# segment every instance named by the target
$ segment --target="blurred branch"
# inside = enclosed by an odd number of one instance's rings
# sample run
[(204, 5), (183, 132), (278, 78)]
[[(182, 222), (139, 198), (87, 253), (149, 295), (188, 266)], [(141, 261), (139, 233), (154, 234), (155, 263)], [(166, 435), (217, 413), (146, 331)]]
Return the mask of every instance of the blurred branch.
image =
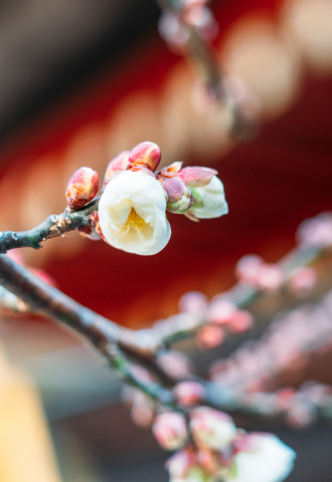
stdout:
[[(242, 100), (237, 93), (237, 88), (229, 78), (224, 74), (213, 49), (210, 44), (204, 37), (197, 26), (193, 23), (188, 22), (185, 14), (191, 9), (199, 8), (207, 10), (206, 2), (202, 2), (202, 5), (198, 6), (187, 4), (174, 0), (156, 0), (162, 11), (162, 15), (172, 12), (177, 16), (178, 20), (187, 33), (187, 37), (182, 48), (183, 53), (193, 60), (202, 74), (208, 92), (212, 97), (221, 107), (225, 107), (229, 109), (232, 115), (232, 120), (230, 128), (230, 135), (237, 140), (245, 140), (254, 136), (257, 130), (257, 117), (256, 108), (246, 111), (241, 104)], [(253, 106), (257, 103), (253, 96), (248, 96), (247, 100)]]

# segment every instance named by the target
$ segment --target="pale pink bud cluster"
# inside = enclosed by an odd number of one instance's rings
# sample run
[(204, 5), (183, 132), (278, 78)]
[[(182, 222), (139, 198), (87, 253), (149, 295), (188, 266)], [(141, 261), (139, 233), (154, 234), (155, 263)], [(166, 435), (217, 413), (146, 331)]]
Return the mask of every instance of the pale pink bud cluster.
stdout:
[(94, 170), (88, 167), (82, 167), (75, 171), (74, 173), (68, 181), (65, 193), (68, 205), (70, 209), (75, 210), (79, 209), (83, 207), (87, 204), (92, 201), (97, 194), (99, 189), (99, 178), (98, 173)]
[(161, 447), (167, 450), (173, 450), (178, 449), (183, 447), (187, 441), (188, 437), (188, 433), (185, 419), (183, 415), (179, 413), (173, 412), (165, 412), (158, 415), (155, 419), (153, 426), (153, 432), (157, 440)]
[(263, 290), (271, 291), (280, 288), (283, 282), (283, 275), (281, 270), (277, 265), (265, 263), (261, 257), (254, 255), (247, 255), (240, 259), (236, 267), (236, 274), (239, 280)]

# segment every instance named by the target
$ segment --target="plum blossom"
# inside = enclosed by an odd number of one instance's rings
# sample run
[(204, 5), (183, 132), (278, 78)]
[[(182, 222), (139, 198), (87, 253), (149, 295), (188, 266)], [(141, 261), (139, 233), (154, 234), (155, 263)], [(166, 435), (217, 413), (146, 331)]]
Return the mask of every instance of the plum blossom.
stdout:
[(166, 245), (170, 239), (171, 229), (166, 217), (166, 193), (153, 174), (146, 170), (141, 169), (137, 171), (125, 170), (115, 173), (107, 184), (99, 202), (99, 218), (100, 228), (105, 241), (114, 247), (127, 252), (143, 255), (152, 255), (161, 251)]
[(260, 482), (279, 482), (285, 479), (291, 471), (296, 455), (294, 451), (272, 434), (258, 433), (248, 434), (248, 450), (244, 450), (240, 452), (235, 456), (233, 464), (223, 477), (224, 482), (247, 482), (251, 481)]

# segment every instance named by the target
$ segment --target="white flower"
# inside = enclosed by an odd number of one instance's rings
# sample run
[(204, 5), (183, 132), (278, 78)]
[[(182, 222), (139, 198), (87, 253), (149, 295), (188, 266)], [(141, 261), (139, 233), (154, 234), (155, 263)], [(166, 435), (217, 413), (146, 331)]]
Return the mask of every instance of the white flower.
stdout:
[(250, 435), (250, 451), (243, 451), (236, 455), (234, 464), (226, 475), (222, 476), (225, 482), (279, 482), (284, 480), (291, 471), (296, 455), (294, 451), (282, 442), (275, 436), (271, 434), (262, 434), (258, 433)]
[(217, 176), (213, 176), (207, 184), (200, 186), (190, 187), (194, 198), (194, 203), (190, 210), (197, 218), (216, 218), (228, 213), (228, 205), (225, 196), (223, 183), (221, 181)]
[(123, 170), (117, 173), (111, 178), (104, 191), (99, 202), (99, 220), (102, 233), (105, 239), (110, 245), (127, 252), (143, 255), (152, 255), (157, 253), (165, 247), (169, 240), (171, 232), (170, 226), (166, 218), (166, 193), (154, 176), (142, 170), (136, 171)]

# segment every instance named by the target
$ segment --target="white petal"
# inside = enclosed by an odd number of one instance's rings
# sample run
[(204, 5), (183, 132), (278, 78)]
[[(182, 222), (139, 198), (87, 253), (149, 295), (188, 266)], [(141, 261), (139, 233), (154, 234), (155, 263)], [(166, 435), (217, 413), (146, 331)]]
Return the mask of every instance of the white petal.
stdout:
[(228, 205), (225, 196), (223, 183), (221, 181), (217, 176), (213, 176), (209, 183), (204, 186), (195, 187), (195, 189), (202, 198), (202, 206), (195, 207), (195, 205), (190, 208), (190, 210), (196, 217), (208, 219), (209, 218), (216, 218), (228, 213)]
[(279, 440), (276, 436), (269, 434), (255, 434), (255, 451), (239, 453), (235, 458), (236, 469), (234, 474), (231, 474), (223, 479), (227, 482), (282, 482), (288, 475), (292, 468), (296, 454), (293, 450)]

